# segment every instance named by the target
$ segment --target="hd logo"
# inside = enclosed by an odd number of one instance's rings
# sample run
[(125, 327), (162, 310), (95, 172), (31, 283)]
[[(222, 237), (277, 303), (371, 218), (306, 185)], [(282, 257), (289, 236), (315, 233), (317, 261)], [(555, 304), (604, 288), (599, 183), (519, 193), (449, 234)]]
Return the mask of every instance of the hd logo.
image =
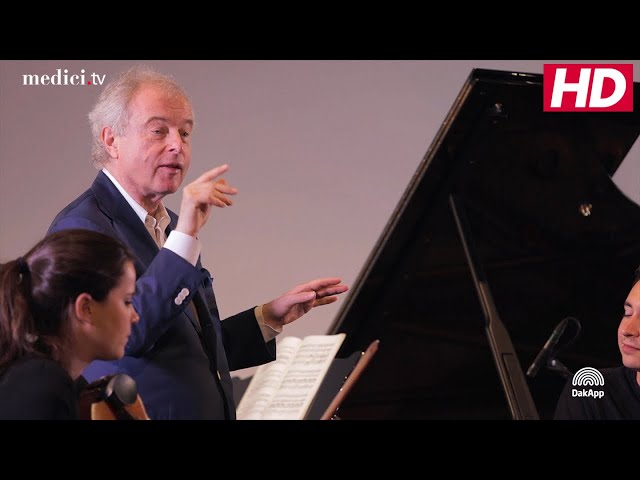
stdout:
[(633, 112), (633, 64), (545, 64), (543, 70), (543, 112)]

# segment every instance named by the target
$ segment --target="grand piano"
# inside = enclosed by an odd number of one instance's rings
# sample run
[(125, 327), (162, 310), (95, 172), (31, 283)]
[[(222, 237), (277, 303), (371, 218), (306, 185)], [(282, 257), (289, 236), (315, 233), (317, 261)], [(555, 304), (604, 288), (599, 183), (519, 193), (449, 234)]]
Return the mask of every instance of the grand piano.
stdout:
[[(634, 112), (614, 113), (544, 113), (542, 74), (473, 69), (351, 289), (328, 332), (348, 334), (339, 356), (365, 349), (373, 340), (380, 339), (378, 351), (337, 413), (341, 419), (550, 419), (567, 376), (546, 367), (554, 358), (572, 372), (586, 366), (598, 368), (620, 364), (616, 333), (624, 302), (640, 260), (640, 207), (619, 190), (611, 178), (640, 134), (640, 83), (634, 83)], [(567, 326), (555, 350), (535, 376), (525, 373), (555, 328), (563, 321)]]

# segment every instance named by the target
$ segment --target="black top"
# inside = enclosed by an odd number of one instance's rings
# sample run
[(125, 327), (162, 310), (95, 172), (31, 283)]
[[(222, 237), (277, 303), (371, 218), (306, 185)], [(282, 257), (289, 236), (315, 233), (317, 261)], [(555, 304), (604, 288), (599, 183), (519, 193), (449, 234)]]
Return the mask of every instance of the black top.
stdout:
[[(567, 382), (558, 402), (554, 419), (559, 420), (640, 420), (640, 387), (636, 378), (636, 371), (621, 366), (613, 368), (599, 369), (604, 378), (604, 387), (589, 387), (573, 386), (571, 380)], [(604, 391), (604, 395), (601, 399), (590, 396), (576, 396), (586, 390)]]
[(78, 419), (77, 404), (77, 389), (76, 384), (65, 370), (56, 362), (50, 359), (29, 357), (18, 360), (5, 371), (0, 377), (0, 420), (71, 420)]

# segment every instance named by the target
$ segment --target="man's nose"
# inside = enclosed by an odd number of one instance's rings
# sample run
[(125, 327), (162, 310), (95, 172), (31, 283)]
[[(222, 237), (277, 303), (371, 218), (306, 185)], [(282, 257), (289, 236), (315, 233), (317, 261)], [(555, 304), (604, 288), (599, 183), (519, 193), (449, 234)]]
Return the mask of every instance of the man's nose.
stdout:
[(183, 149), (183, 139), (181, 133), (176, 131), (169, 134), (168, 141), (168, 147), (170, 152), (177, 154), (181, 153)]
[(621, 334), (627, 337), (634, 336), (640, 336), (640, 314), (635, 314), (628, 317), (624, 321), (621, 326)]

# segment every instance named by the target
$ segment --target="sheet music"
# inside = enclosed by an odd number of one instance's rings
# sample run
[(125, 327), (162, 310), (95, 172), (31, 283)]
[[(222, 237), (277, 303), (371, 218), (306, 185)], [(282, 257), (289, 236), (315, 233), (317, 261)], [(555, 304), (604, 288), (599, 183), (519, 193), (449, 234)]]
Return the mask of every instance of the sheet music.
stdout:
[(303, 419), (330, 366), (346, 336), (344, 333), (334, 335), (312, 335), (301, 339), (294, 337), (287, 337), (278, 343), (276, 360), (258, 368), (238, 406), (237, 418), (241, 420), (262, 419)]

